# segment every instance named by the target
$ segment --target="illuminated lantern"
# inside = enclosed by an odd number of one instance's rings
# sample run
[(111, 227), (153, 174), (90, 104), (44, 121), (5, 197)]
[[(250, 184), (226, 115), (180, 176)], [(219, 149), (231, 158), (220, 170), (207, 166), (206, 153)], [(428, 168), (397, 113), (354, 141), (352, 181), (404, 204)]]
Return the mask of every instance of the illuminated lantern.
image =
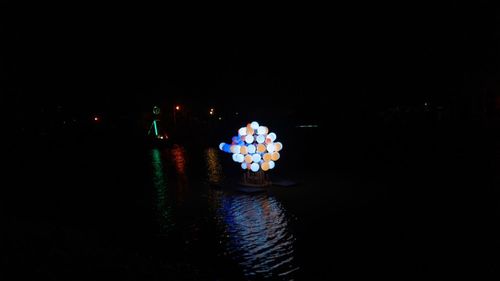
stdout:
[(264, 144), (258, 144), (257, 147), (257, 151), (260, 153), (265, 153), (267, 148), (266, 147)]
[(267, 145), (267, 151), (271, 153), (273, 153), (275, 151), (275, 147), (273, 143), (271, 143)]
[(238, 133), (240, 136), (244, 136), (247, 135), (247, 128), (245, 127), (243, 127), (239, 129)]
[(265, 161), (267, 162), (263, 162), (261, 165), (261, 169), (264, 171), (268, 171), (270, 169), (269, 164), (269, 162)]
[(273, 152), (275, 153), (272, 153), (272, 157), (271, 157), (273, 161), (275, 161), (279, 160), (280, 156), (281, 155), (277, 152)]
[(251, 155), (246, 155), (244, 158), (245, 162), (248, 164), (249, 164), (253, 162), (253, 159)]
[(275, 151), (278, 152), (282, 149), (283, 146), (282, 146), (281, 142), (276, 142), (275, 145)]
[(263, 155), (263, 158), (265, 162), (268, 162), (272, 160), (271, 157), (272, 159), (272, 155), (269, 153), (267, 153)]
[(242, 148), (238, 145), (232, 145), (231, 148), (231, 152), (236, 153), (234, 154), (239, 154), (240, 152), (240, 148)]
[(255, 172), (259, 171), (260, 167), (259, 164), (255, 163), (254, 163), (252, 164), (251, 165), (251, 169), (254, 173)]
[(247, 146), (241, 146), (240, 149), (240, 153), (244, 155), (248, 154), (248, 151)]
[(252, 135), (254, 134), (254, 130), (251, 126), (251, 124), (248, 124), (246, 128), (247, 134), (248, 135)]
[(257, 133), (260, 135), (265, 135), (269, 132), (268, 131), (267, 127), (261, 126), (259, 128), (258, 126)]
[(268, 135), (268, 139), (269, 137), (273, 143), (275, 141), (277, 137), (275, 133), (271, 133)]
[(254, 139), (253, 135), (247, 135), (245, 139), (246, 143), (251, 144), (254, 142), (255, 138)]
[(236, 156), (236, 160), (237, 160), (236, 162), (240, 163), (244, 162), (244, 156), (241, 154), (235, 154)]
[(256, 152), (256, 148), (255, 145), (249, 145), (247, 148), (248, 153), (250, 154), (254, 154)]
[(256, 163), (260, 162), (261, 161), (261, 157), (260, 154), (254, 154), (252, 157), (253, 162)]
[(269, 129), (265, 126), (261, 126), (256, 121), (249, 123), (245, 127), (241, 127), (238, 131), (238, 135), (232, 138), (230, 144), (224, 143), (223, 142), (219, 144), (219, 149), (225, 152), (232, 154), (233, 161), (240, 163), (241, 168), (251, 170), (252, 172), (267, 171), (273, 169), (275, 166), (275, 162), (280, 159), (280, 152), (283, 148), (282, 142), (275, 142), (277, 138), (276, 133), (269, 133)]

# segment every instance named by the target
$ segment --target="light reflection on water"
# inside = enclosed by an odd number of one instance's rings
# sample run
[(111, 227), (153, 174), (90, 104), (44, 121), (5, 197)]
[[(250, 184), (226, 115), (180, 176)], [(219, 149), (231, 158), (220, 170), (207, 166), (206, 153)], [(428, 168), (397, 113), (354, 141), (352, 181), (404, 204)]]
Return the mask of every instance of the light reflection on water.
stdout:
[[(295, 238), (290, 231), (286, 210), (277, 199), (267, 193), (253, 194), (242, 194), (227, 190), (208, 187), (208, 195), (202, 191), (194, 197), (208, 199), (207, 219), (213, 220), (217, 227), (216, 237), (221, 243), (224, 253), (238, 264), (247, 280), (258, 279), (293, 280), (298, 269), (295, 259)], [(176, 208), (174, 212), (185, 211), (189, 209), (179, 209), (184, 193), (188, 188), (188, 178), (186, 174), (186, 153), (183, 147), (176, 146), (169, 150), (161, 151), (155, 148), (151, 152), (151, 161), (153, 169), (153, 183), (156, 193), (156, 202), (161, 233), (166, 234), (175, 227), (181, 227), (181, 224), (173, 225), (172, 208)], [(207, 149), (205, 153), (206, 168), (205, 175), (210, 182), (221, 182), (224, 178), (219, 153), (216, 149)], [(172, 179), (168, 177), (175, 177), (178, 179)], [(191, 196), (185, 200), (190, 200)]]
[(208, 181), (212, 183), (219, 183), (223, 180), (222, 167), (220, 163), (219, 157), (218, 153), (220, 152), (216, 149), (214, 148), (208, 148), (205, 153), (207, 163)]
[(153, 183), (154, 189), (156, 193), (156, 205), (158, 214), (158, 218), (160, 229), (160, 233), (164, 235), (168, 233), (173, 227), (173, 225), (171, 213), (172, 213), (170, 201), (168, 194), (167, 183), (161, 152), (159, 149), (153, 149), (151, 152), (151, 158), (153, 177)]
[(283, 280), (292, 280), (298, 268), (294, 261), (295, 237), (290, 233), (287, 216), (281, 204), (273, 197), (266, 194), (253, 195), (247, 194), (229, 194), (216, 189), (211, 196), (215, 209), (215, 220), (222, 230), (220, 237), (226, 248), (227, 254), (241, 266), (246, 277), (251, 278), (269, 278)]
[[(238, 194), (222, 190), (211, 190), (208, 197), (220, 231), (219, 237), (225, 248), (226, 253), (240, 265), (246, 277), (250, 279), (259, 278), (282, 280), (293, 280), (298, 268), (294, 260), (295, 252), (295, 238), (290, 232), (287, 215), (282, 205), (273, 197), (266, 193), (254, 194)], [(209, 180), (218, 182), (222, 176), (218, 154), (209, 148), (206, 154)]]
[(177, 184), (177, 196), (176, 201), (181, 205), (184, 201), (185, 197), (188, 187), (188, 179), (186, 175), (186, 155), (184, 147), (178, 145), (174, 145), (172, 149), (170, 150), (172, 163), (176, 172)]

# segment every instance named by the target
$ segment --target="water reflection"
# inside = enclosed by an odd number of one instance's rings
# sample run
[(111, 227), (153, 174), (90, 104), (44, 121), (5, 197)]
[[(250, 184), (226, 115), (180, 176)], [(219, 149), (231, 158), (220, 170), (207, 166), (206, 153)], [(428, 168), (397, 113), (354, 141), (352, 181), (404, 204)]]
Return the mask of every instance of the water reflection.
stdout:
[(181, 146), (175, 144), (171, 151), (171, 159), (177, 175), (177, 199), (179, 203), (182, 203), (184, 200), (188, 185), (188, 181), (186, 175), (186, 156), (185, 149)]
[(218, 150), (214, 148), (208, 148), (206, 151), (207, 170), (208, 174), (208, 178), (209, 182), (214, 183), (219, 183), (223, 180), (222, 168), (219, 157), (218, 152)]
[(151, 152), (151, 158), (153, 177), (153, 185), (156, 192), (156, 203), (161, 234), (167, 234), (173, 227), (171, 207), (170, 201), (167, 192), (167, 183), (160, 149), (153, 149)]
[(282, 206), (275, 198), (265, 194), (256, 195), (238, 194), (230, 194), (220, 190), (213, 190), (210, 196), (216, 216), (216, 220), (222, 231), (222, 241), (226, 249), (226, 253), (240, 264), (246, 277), (250, 279), (258, 279), (263, 278), (281, 280), (293, 280), (298, 269), (294, 259), (295, 237), (290, 233), (286, 214)]

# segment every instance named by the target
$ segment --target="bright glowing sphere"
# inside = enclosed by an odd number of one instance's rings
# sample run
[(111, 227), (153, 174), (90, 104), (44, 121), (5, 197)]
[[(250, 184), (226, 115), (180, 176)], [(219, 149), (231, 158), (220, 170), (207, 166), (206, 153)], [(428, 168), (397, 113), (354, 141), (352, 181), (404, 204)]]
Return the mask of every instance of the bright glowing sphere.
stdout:
[(265, 153), (267, 148), (266, 147), (264, 144), (258, 144), (257, 147), (257, 151), (260, 153)]
[(263, 135), (267, 134), (268, 131), (266, 127), (262, 126), (260, 126), (259, 128), (258, 126), (257, 132), (259, 135)]
[(248, 144), (252, 144), (254, 142), (255, 138), (254, 139), (253, 135), (247, 135), (245, 139), (246, 143)]
[(258, 135), (256, 139), (257, 143), (261, 144), (265, 142), (265, 138), (264, 135)]
[(251, 164), (251, 169), (253, 172), (257, 172), (260, 168), (259, 164), (255, 163)]
[(261, 158), (260, 154), (254, 154), (252, 157), (253, 162), (257, 163), (261, 161), (262, 158)]
[(277, 135), (275, 133), (271, 133), (268, 135), (268, 139), (269, 137), (273, 143), (276, 139), (277, 137)]
[(239, 129), (238, 133), (240, 136), (244, 136), (247, 135), (247, 128), (245, 127), (243, 127)]
[(271, 153), (273, 153), (275, 151), (275, 147), (273, 143), (271, 143), (267, 145), (267, 151)]
[(247, 163), (243, 162), (241, 165), (241, 168), (245, 170), (247, 169)]
[(270, 169), (269, 164), (269, 162), (263, 162), (261, 165), (261, 169), (264, 171), (268, 171)]
[(273, 161), (275, 161), (279, 160), (280, 156), (281, 155), (277, 152), (273, 152), (271, 157)]
[(267, 153), (263, 155), (263, 158), (265, 162), (268, 162), (272, 160), (271, 157), (272, 159), (272, 155), (269, 153)]
[(272, 169), (275, 167), (275, 162), (273, 161), (269, 161), (269, 168)]
[(250, 154), (254, 154), (256, 151), (256, 146), (254, 145), (249, 145), (247, 148), (248, 153)]
[(244, 159), (244, 161), (248, 164), (252, 163), (253, 161), (253, 159), (251, 155), (246, 155)]
[(251, 123), (251, 128), (254, 130), (258, 130), (259, 126), (259, 123), (254, 121), (254, 122)]
[(248, 154), (248, 150), (247, 146), (241, 146), (240, 149), (240, 153), (244, 155)]

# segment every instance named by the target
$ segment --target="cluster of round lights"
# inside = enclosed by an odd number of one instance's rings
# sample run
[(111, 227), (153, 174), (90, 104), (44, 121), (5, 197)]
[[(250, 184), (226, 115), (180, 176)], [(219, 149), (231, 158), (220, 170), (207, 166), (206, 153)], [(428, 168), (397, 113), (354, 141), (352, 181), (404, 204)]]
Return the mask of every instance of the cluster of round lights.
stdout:
[(258, 122), (253, 122), (244, 127), (240, 128), (238, 131), (238, 135), (233, 137), (231, 144), (222, 143), (218, 146), (221, 150), (228, 153), (232, 153), (232, 159), (236, 162), (241, 163), (241, 168), (250, 170), (257, 173), (260, 170), (267, 171), (275, 167), (275, 163), (280, 157), (279, 151), (281, 151), (283, 147), (282, 142), (276, 142), (277, 137), (275, 133), (270, 132), (268, 128), (264, 126), (260, 126)]

